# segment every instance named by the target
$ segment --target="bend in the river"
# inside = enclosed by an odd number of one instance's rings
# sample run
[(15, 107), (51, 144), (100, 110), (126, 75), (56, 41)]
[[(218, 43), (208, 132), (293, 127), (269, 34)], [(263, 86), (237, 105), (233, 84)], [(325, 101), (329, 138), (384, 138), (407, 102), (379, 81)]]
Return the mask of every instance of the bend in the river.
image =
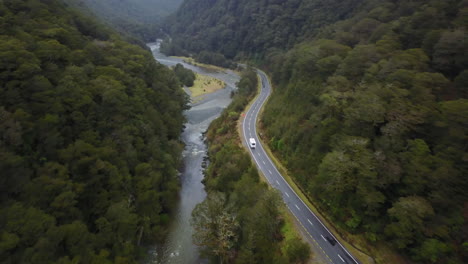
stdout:
[(184, 112), (187, 119), (186, 127), (182, 135), (182, 139), (186, 146), (183, 155), (183, 161), (184, 165), (180, 175), (181, 183), (180, 200), (170, 228), (169, 234), (164, 244), (155, 246), (150, 251), (150, 258), (144, 263), (181, 263), (186, 264), (203, 262), (199, 258), (197, 247), (192, 243), (192, 229), (189, 222), (192, 211), (196, 205), (204, 200), (206, 195), (202, 182), (203, 176), (203, 170), (202, 165), (207, 149), (202, 136), (212, 121), (219, 116), (223, 109), (227, 107), (231, 101), (231, 92), (236, 89), (236, 84), (240, 78), (235, 72), (228, 70), (225, 72), (217, 72), (211, 71), (192, 65), (185, 63), (182, 59), (165, 56), (159, 52), (159, 48), (160, 42), (148, 44), (156, 60), (167, 66), (173, 66), (180, 62), (185, 67), (199, 73), (214, 77), (223, 81), (226, 83), (226, 87), (213, 93), (205, 95), (202, 99), (191, 105), (191, 109)]

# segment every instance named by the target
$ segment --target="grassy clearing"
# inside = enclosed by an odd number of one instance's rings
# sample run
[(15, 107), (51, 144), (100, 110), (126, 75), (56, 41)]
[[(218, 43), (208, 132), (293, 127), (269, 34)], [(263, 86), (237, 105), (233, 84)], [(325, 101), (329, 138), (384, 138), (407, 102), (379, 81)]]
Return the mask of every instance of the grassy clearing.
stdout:
[(227, 70), (224, 68), (213, 65), (196, 62), (195, 59), (194, 59), (190, 57), (176, 56), (172, 56), (170, 57), (182, 59), (185, 63), (196, 66), (202, 68), (207, 71), (220, 72), (224, 72)]
[(191, 94), (192, 98), (196, 98), (196, 97), (211, 93), (224, 88), (226, 84), (222, 81), (213, 77), (211, 77), (206, 75), (198, 74), (197, 72), (193, 87), (189, 87)]

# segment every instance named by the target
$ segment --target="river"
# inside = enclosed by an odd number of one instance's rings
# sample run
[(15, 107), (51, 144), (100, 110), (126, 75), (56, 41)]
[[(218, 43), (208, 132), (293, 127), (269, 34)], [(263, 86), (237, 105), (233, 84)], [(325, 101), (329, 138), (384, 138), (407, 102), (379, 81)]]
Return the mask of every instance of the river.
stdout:
[(196, 205), (204, 200), (206, 196), (204, 186), (201, 182), (204, 176), (202, 166), (203, 160), (206, 155), (207, 149), (203, 139), (203, 132), (205, 132), (212, 121), (219, 116), (223, 109), (227, 107), (231, 101), (230, 95), (232, 91), (236, 89), (236, 83), (241, 79), (235, 72), (228, 70), (225, 72), (215, 72), (185, 63), (182, 59), (169, 57), (159, 52), (159, 42), (146, 44), (151, 50), (155, 59), (166, 66), (173, 66), (179, 63), (195, 72), (211, 76), (220, 79), (226, 83), (226, 87), (211, 94), (205, 95), (203, 99), (191, 104), (191, 108), (184, 112), (187, 122), (181, 137), (186, 146), (183, 154), (183, 166), (180, 177), (181, 185), (180, 198), (177, 209), (170, 227), (169, 234), (163, 245), (157, 245), (149, 249), (149, 258), (143, 263), (148, 264), (158, 263), (183, 264), (199, 263), (203, 262), (199, 257), (197, 246), (192, 243), (192, 229), (189, 222), (192, 211)]

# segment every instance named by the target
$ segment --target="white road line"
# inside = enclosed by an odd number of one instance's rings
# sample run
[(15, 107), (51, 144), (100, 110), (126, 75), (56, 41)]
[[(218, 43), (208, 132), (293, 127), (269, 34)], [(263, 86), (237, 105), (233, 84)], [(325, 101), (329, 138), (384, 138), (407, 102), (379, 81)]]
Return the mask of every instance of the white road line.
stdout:
[(323, 235), (320, 236), (324, 239), (323, 240), (327, 242), (327, 241)]
[[(339, 241), (339, 240), (335, 238), (333, 234), (330, 235), (337, 240), (337, 242), (342, 249), (346, 252), (349, 257), (353, 259), (353, 263), (359, 264), (357, 263), (359, 263)], [(299, 199), (301, 202), (310, 213), (316, 217), (314, 213), (310, 210), (302, 199)], [(326, 230), (328, 230), (328, 228), (317, 218), (318, 221), (321, 226)], [(286, 183), (292, 191), (298, 198), (299, 196), (292, 188), (289, 184), (289, 183), (286, 182)], [(278, 174), (281, 175), (281, 174), (276, 167), (277, 166), (273, 166), (273, 167)], [(255, 157), (254, 158), (256, 161)]]
[(270, 170), (268, 170), (271, 175), (272, 175), (272, 171)]
[(276, 182), (279, 186), (280, 184), (278, 180), (277, 179)]
[(263, 159), (262, 161), (265, 166), (266, 164), (264, 160)]
[(340, 259), (344, 262), (346, 261), (338, 254), (337, 254)]
[[(260, 102), (257, 97), (258, 105), (253, 106), (247, 111), (246, 115), (250, 120), (254, 119), (254, 123), (253, 130), (256, 135), (256, 129), (255, 122), (258, 118), (259, 112), (255, 110), (258, 106), (259, 109), (265, 103), (264, 101)], [(356, 259), (352, 256), (342, 244), (337, 240), (340, 247), (348, 254), (350, 258), (352, 258), (354, 263), (358, 263)], [(265, 92), (265, 98), (266, 100), (271, 92), (269, 88), (262, 85), (262, 92)], [(246, 126), (250, 126), (250, 121), (248, 125), (245, 118), (242, 126), (245, 132), (246, 130)], [(256, 153), (249, 149), (249, 151), (257, 164), (259, 164), (257, 159), (254, 154)], [(311, 214), (315, 216), (315, 215), (307, 206), (301, 199), (299, 199), (301, 202)], [(292, 191), (292, 193), (299, 197), (296, 193), (286, 181), (286, 185), (290, 187)], [(259, 74), (262, 78), (266, 74), (258, 70)], [(318, 219), (319, 224), (328, 230), (322, 222)], [(274, 169), (280, 176), (281, 174), (275, 166), (273, 166)], [(244, 133), (245, 138), (248, 143), (247, 133)], [(271, 184), (270, 180), (266, 177), (267, 181)], [(285, 192), (286, 196), (290, 197), (288, 193)], [(260, 153), (257, 153), (259, 156), (260, 157)], [(333, 234), (330, 235), (334, 238)], [(270, 174), (272, 174), (270, 170)], [(324, 238), (322, 234), (322, 238)]]
[(310, 225), (314, 226), (312, 222), (308, 219), (307, 220), (310, 224)]
[(295, 205), (298, 210), (300, 210), (300, 209), (296, 203)]

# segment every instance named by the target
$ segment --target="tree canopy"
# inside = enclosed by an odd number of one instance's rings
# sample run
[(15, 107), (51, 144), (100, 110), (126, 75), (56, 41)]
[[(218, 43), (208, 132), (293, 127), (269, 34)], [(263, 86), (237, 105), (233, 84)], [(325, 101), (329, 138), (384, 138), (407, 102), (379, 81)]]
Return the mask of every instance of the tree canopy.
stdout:
[(160, 23), (168, 16), (172, 13), (179, 7), (183, 0), (63, 0), (71, 5), (87, 12), (91, 11), (104, 22), (108, 24), (121, 33), (130, 35), (140, 40), (148, 42), (154, 41), (158, 38), (164, 37), (164, 33), (160, 30)]
[(184, 119), (181, 111), (186, 108), (187, 100), (174, 73), (169, 69), (155, 62), (150, 52), (124, 41), (114, 32), (82, 14), (67, 9), (60, 0), (6, 0), (0, 2), (0, 228), (0, 263), (135, 263), (142, 253), (139, 244), (163, 239), (170, 212), (177, 198), (178, 186), (177, 170), (182, 148), (179, 137)]
[(181, 83), (183, 85), (190, 87), (194, 85), (194, 80), (195, 82), (196, 77), (195, 73), (191, 70), (190, 69), (186, 69), (182, 64), (178, 63), (174, 68), (174, 72)]
[[(201, 247), (203, 255), (216, 263), (305, 263), (310, 257), (309, 245), (296, 238), (285, 242), (281, 229), (284, 224), (283, 216), (280, 211), (282, 207), (281, 197), (277, 192), (268, 189), (267, 185), (260, 181), (259, 176), (248, 155), (242, 147), (237, 132), (237, 122), (242, 112), (258, 87), (258, 81), (256, 73), (252, 69), (243, 73), (232, 102), (223, 112), (220, 117), (212, 122), (206, 134), (209, 145), (209, 165), (206, 170), (204, 182), (208, 193), (206, 200), (197, 206), (192, 213), (191, 223), (194, 228), (194, 242)], [(287, 247), (286, 252), (282, 252), (281, 247)]]
[(270, 1), (200, 1), (185, 1), (177, 13), (179, 21), (169, 20), (167, 27), (173, 35), (173, 44), (180, 49), (195, 53), (205, 50), (222, 53), (227, 57), (254, 61), (270, 72), (274, 83), (274, 92), (266, 106), (262, 121), (263, 134), (272, 150), (280, 157), (301, 189), (340, 226), (353, 233), (361, 234), (371, 242), (381, 241), (390, 245), (415, 261), (422, 263), (462, 263), (467, 256), (466, 245), (468, 240), (466, 207), (468, 183), (466, 179), (467, 139), (467, 65), (466, 22), (467, 1), (458, 0), (444, 1), (304, 0)]

